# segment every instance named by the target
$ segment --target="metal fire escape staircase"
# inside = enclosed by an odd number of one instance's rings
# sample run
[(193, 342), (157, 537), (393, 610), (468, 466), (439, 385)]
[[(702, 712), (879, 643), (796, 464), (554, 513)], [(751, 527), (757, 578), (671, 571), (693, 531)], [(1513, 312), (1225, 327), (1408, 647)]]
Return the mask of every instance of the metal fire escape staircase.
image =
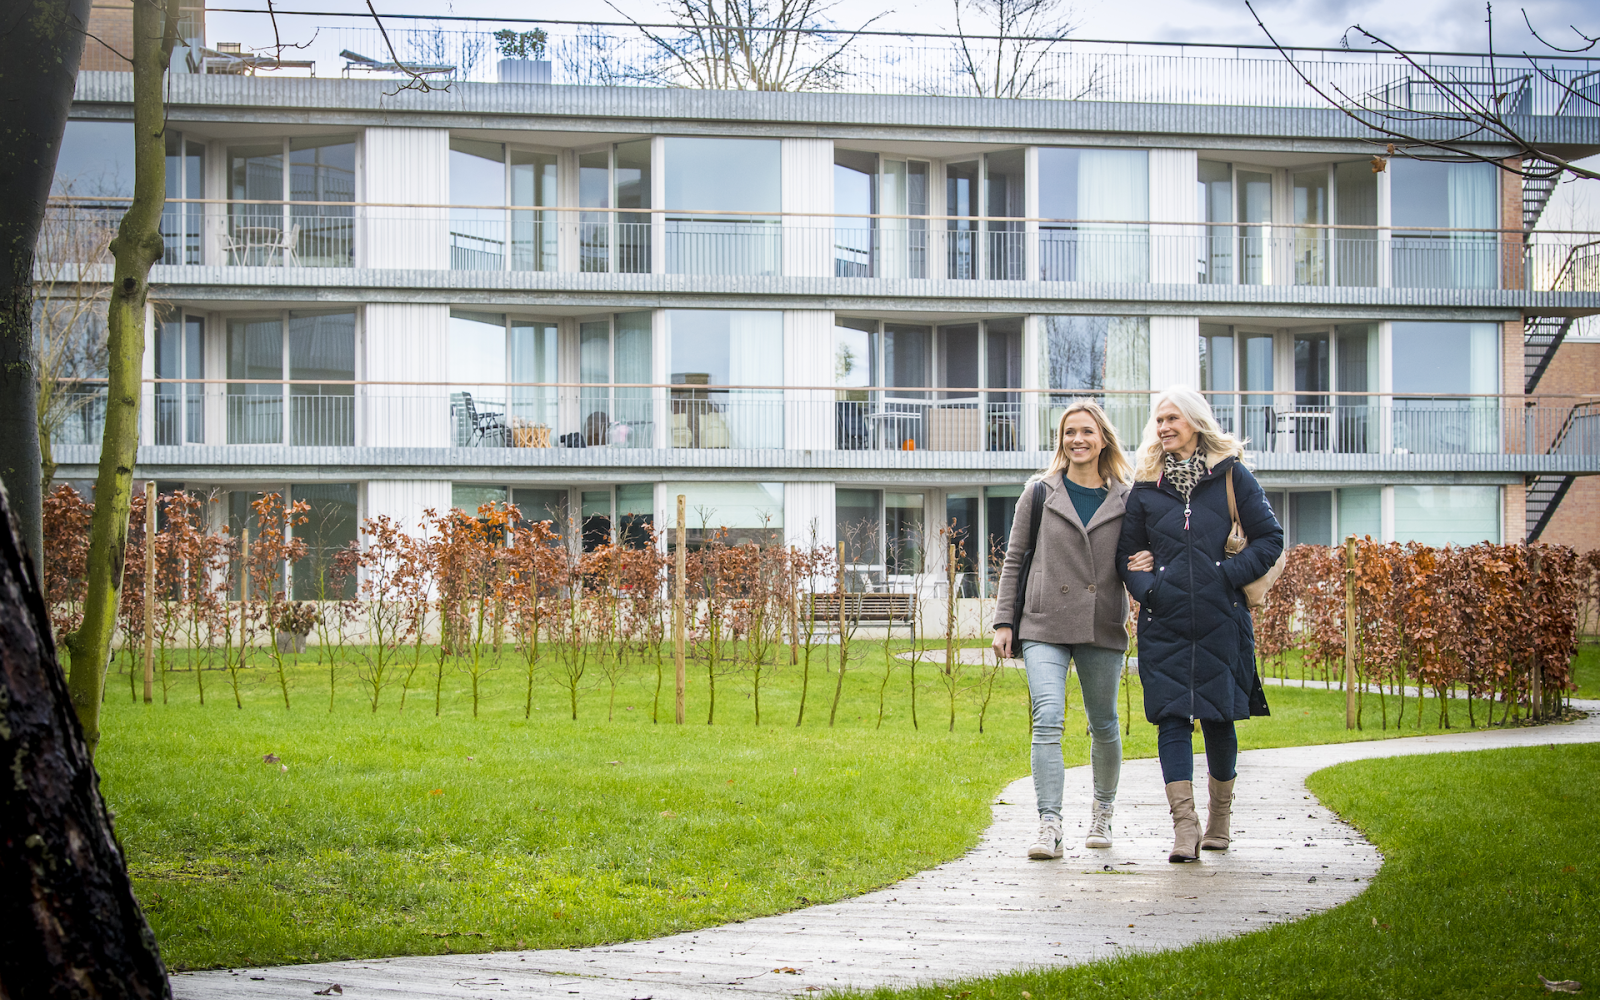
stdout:
[[(1573, 322), (1571, 317), (1524, 315), (1524, 327), (1525, 393), (1532, 393), (1554, 357)], [(1545, 179), (1524, 179), (1522, 184), (1524, 225), (1524, 234), (1530, 234), (1537, 224), (1555, 189), (1558, 179), (1553, 177)]]
[[(1577, 477), (1561, 473), (1541, 473), (1528, 477), (1526, 484), (1526, 542), (1537, 541)], [(1574, 405), (1544, 453), (1559, 454), (1565, 440), (1578, 424), (1578, 420), (1600, 418), (1600, 403), (1590, 402)]]

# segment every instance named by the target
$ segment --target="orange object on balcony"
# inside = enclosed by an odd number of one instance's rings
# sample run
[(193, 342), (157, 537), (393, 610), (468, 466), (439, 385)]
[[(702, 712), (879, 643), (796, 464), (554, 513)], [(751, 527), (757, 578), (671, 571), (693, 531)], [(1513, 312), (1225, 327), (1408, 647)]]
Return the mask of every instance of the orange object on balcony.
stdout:
[(903, 442), (901, 447), (903, 451), (912, 451), (916, 450), (916, 446), (914, 438), (906, 438)]

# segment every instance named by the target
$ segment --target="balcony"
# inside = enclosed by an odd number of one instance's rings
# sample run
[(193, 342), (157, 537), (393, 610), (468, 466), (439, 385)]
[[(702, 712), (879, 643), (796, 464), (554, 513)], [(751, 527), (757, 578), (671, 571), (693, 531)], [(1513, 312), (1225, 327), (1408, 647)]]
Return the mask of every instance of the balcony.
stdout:
[[(450, 218), (450, 206), (201, 201), (169, 204), (163, 216), (167, 266), (222, 268), (393, 268), (490, 272), (524, 271), (774, 277), (783, 276), (1321, 288), (1385, 288), (1600, 293), (1600, 233), (1335, 226), (1253, 226), (1184, 222), (896, 216), (819, 220), (809, 214), (723, 221), (672, 218), (666, 213), (479, 206), (471, 219)], [(122, 208), (59, 198), (50, 204), (54, 229), (70, 229), (82, 237), (52, 241), (49, 264), (107, 263), (99, 235), (113, 232)]]
[[(1147, 393), (819, 387), (552, 384), (463, 387), (373, 384), (230, 383), (166, 380), (146, 383), (143, 446), (157, 446), (168, 462), (227, 462), (236, 445), (240, 461), (260, 461), (259, 445), (284, 449), (331, 448), (434, 455), (434, 464), (561, 465), (816, 466), (1026, 469), (1045, 465), (1060, 415), (1070, 401), (1084, 394), (1101, 400), (1126, 443), (1136, 442), (1148, 410)], [(1600, 401), (1591, 397), (1316, 395), (1253, 392), (1211, 394), (1223, 428), (1241, 437), (1262, 467), (1375, 469), (1396, 468), (1600, 471)], [(75, 395), (55, 446), (89, 449), (66, 462), (90, 461), (104, 422), (103, 391)]]

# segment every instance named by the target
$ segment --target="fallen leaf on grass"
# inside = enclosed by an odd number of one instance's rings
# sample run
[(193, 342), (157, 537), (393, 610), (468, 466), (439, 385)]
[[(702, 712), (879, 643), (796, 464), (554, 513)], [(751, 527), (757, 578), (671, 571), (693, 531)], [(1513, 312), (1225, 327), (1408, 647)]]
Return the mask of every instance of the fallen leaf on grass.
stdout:
[(476, 931), (463, 932), (461, 931), (449, 931), (447, 932), (424, 932), (437, 938), (444, 938), (452, 936), (468, 936), (487, 937), (486, 932)]
[(782, 967), (771, 970), (775, 973), (788, 974), (792, 974), (796, 975), (801, 974), (801, 970), (793, 967)]
[(443, 794), (443, 789), (436, 789), (438, 788), (430, 790), (429, 794), (432, 796), (439, 796)]
[(269, 752), (262, 757), (264, 763), (277, 763), (281, 759), (275, 754)]
[(335, 994), (342, 995), (343, 991), (341, 985), (336, 983), (323, 990), (317, 991), (313, 991), (313, 995), (324, 996)]
[(1574, 980), (1551, 981), (1539, 974), (1537, 977), (1547, 992), (1576, 993), (1581, 990), (1581, 983)]
[(672, 818), (676, 818), (677, 814), (670, 810), (665, 810), (660, 812), (660, 817), (669, 819)]

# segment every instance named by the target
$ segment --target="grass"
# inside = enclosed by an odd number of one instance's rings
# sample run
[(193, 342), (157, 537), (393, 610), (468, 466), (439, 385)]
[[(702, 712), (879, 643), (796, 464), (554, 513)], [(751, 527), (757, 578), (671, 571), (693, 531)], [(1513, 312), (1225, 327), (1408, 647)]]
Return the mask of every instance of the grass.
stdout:
[(1579, 650), (1573, 661), (1574, 678), (1578, 686), (1576, 697), (1587, 699), (1600, 699), (1600, 644), (1589, 643), (1580, 645)]
[[(826, 725), (836, 674), (814, 666), (804, 727), (795, 728), (800, 669), (786, 665), (762, 692), (763, 726), (754, 726), (749, 675), (719, 677), (717, 724), (707, 727), (704, 666), (690, 662), (689, 726), (650, 723), (655, 669), (639, 667), (619, 686), (614, 722), (606, 720), (608, 689), (586, 680), (578, 721), (571, 721), (566, 692), (547, 674), (538, 678), (531, 720), (524, 720), (525, 678), (510, 655), (482, 679), (480, 717), (473, 719), (469, 677), (451, 667), (443, 676), (440, 715), (434, 715), (433, 678), (408, 693), (403, 714), (394, 688), (372, 712), (351, 665), (341, 666), (330, 710), (328, 675), (309, 654), (288, 671), (292, 710), (284, 710), (275, 672), (263, 655), (242, 676), (243, 709), (236, 709), (223, 672), (206, 670), (207, 704), (199, 706), (193, 672), (173, 673), (167, 704), (131, 703), (126, 673), (111, 678), (98, 763), (138, 893), (173, 969), (531, 947), (562, 947), (641, 938), (776, 912), (869, 891), (964, 853), (990, 821), (989, 803), (1006, 782), (1028, 774), (1026, 689), (1020, 670), (1002, 670), (982, 735), (971, 690), (961, 694), (955, 732), (948, 732), (948, 702), (927, 664), (919, 668), (919, 729), (910, 724), (907, 663), (895, 664), (881, 729), (876, 727), (883, 660), (879, 645), (847, 672), (838, 725)], [(1270, 687), (1274, 716), (1240, 726), (1244, 749), (1413, 734), (1414, 728), (1346, 732), (1340, 693)], [(1154, 756), (1154, 728), (1144, 722), (1136, 684), (1128, 756)], [(1072, 739), (1064, 748), (1069, 766), (1087, 762), (1087, 739)]]
[(952, 996), (1093, 1000), (1191, 998), (1251, 1000), (1532, 997), (1544, 994), (1536, 977), (1581, 981), (1588, 993), (1600, 975), (1600, 825), (1595, 824), (1591, 805), (1600, 794), (1600, 746), (1586, 745), (1491, 751), (1352, 763), (1317, 772), (1309, 784), (1322, 800), (1356, 825), (1383, 851), (1386, 863), (1363, 895), (1323, 914), (1229, 940), (1163, 953), (904, 991), (877, 990), (873, 1000), (938, 1000)]

